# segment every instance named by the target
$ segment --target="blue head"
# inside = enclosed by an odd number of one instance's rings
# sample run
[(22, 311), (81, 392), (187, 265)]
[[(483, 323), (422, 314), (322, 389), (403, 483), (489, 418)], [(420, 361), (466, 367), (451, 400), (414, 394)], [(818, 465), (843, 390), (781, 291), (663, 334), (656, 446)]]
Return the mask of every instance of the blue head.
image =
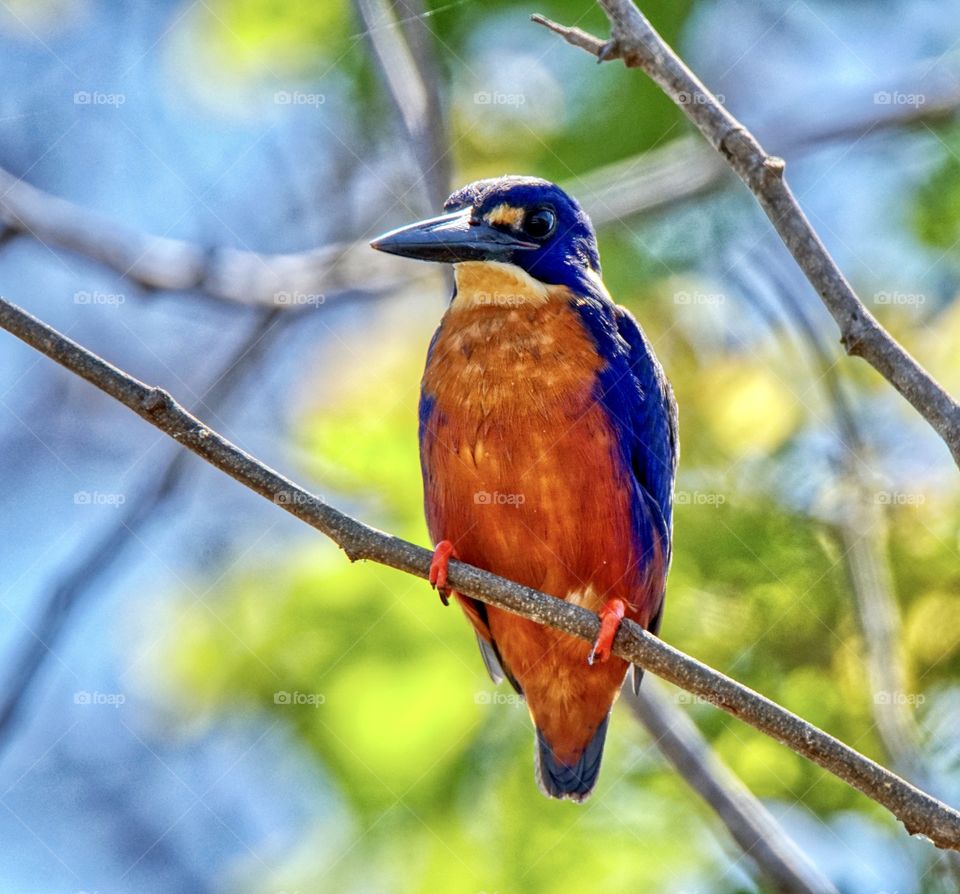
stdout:
[(600, 275), (600, 262), (592, 224), (577, 202), (556, 185), (542, 179), (518, 176), (505, 176), (473, 182), (454, 192), (444, 205), (445, 214), (395, 230), (380, 237), (371, 243), (374, 248), (402, 256), (439, 262), (490, 261), (513, 264), (543, 283), (573, 287), (582, 286), (589, 272)]

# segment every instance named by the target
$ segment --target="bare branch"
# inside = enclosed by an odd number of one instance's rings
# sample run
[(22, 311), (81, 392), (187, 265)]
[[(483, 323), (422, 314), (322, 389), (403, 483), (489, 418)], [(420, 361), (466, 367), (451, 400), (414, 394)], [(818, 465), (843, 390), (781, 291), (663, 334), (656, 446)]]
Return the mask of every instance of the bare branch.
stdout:
[(372, 292), (410, 281), (410, 270), (387, 255), (370, 253), (365, 243), (333, 244), (306, 252), (286, 254), (265, 254), (222, 247), (208, 249), (190, 242), (151, 235), (120, 225), (105, 217), (44, 192), (0, 169), (0, 229), (30, 234), (45, 245), (61, 247), (93, 259), (149, 290), (200, 290), (217, 299), (246, 305), (294, 309), (322, 302), (327, 294), (361, 288)]
[[(432, 556), (430, 551), (367, 526), (337, 510), (232, 444), (185, 410), (163, 389), (150, 387), (98, 357), (23, 310), (0, 297), (0, 326), (117, 400), (211, 464), (331, 538), (353, 560), (368, 559), (426, 579)], [(625, 621), (615, 639), (614, 653), (699, 696), (738, 717), (837, 776), (888, 809), (913, 834), (923, 834), (940, 848), (960, 850), (960, 812), (947, 806), (779, 705), (668, 645), (632, 622)], [(450, 566), (449, 584), (457, 591), (590, 642), (599, 633), (599, 617), (585, 609), (454, 560)]]
[(776, 890), (793, 894), (836, 894), (836, 887), (808, 859), (764, 806), (716, 756), (692, 720), (653, 680), (647, 680), (636, 695), (630, 685), (623, 686), (622, 696), (635, 716), (651, 735), (662, 753), (689, 785), (715, 812), (738, 845), (775, 885)]
[(617, 57), (609, 54), (607, 50), (608, 43), (579, 28), (562, 25), (540, 14), (533, 14), (529, 17), (533, 22), (541, 25), (558, 34), (571, 45), (585, 50), (598, 58), (598, 62)]
[(784, 179), (784, 160), (768, 155), (756, 139), (696, 77), (656, 31), (631, 0), (597, 0), (611, 23), (612, 39), (607, 42), (537, 16), (534, 20), (561, 35), (565, 40), (595, 55), (601, 61), (618, 58), (628, 67), (639, 67), (675, 102), (706, 139), (721, 154), (753, 194), (840, 328), (841, 341), (848, 353), (865, 359), (904, 396), (944, 440), (956, 463), (960, 466), (960, 406), (920, 364), (886, 331), (861, 302), (812, 227)]
[(353, 0), (365, 25), (379, 68), (404, 127), (420, 176), (428, 210), (441, 207), (449, 192), (449, 154), (444, 111), (440, 102), (437, 67), (431, 53), (432, 41), (422, 0)]

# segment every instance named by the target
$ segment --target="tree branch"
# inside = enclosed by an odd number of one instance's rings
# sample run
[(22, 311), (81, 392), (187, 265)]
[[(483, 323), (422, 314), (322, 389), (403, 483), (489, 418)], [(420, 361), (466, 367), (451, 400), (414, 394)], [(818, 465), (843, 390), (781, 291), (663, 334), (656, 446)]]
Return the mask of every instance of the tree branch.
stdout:
[(410, 280), (409, 270), (390, 256), (370, 252), (366, 243), (337, 243), (301, 253), (266, 254), (223, 247), (209, 248), (187, 241), (150, 235), (117, 223), (104, 216), (47, 193), (0, 169), (0, 228), (9, 233), (27, 233), (45, 245), (61, 247), (80, 254), (102, 264), (148, 290), (199, 290), (216, 299), (251, 306), (296, 310), (321, 304), (330, 293), (362, 288), (371, 291), (389, 288)]
[(669, 698), (662, 687), (652, 680), (647, 680), (636, 695), (631, 685), (623, 686), (622, 697), (636, 718), (647, 730), (662, 753), (678, 773), (713, 810), (746, 856), (757, 864), (775, 885), (775, 890), (789, 894), (837, 894), (837, 889), (809, 860), (764, 806), (713, 752), (691, 718)]
[(393, 103), (402, 122), (416, 166), (419, 170), (427, 211), (431, 213), (442, 206), (449, 193), (450, 154), (446, 132), (445, 112), (440, 101), (436, 63), (431, 52), (432, 35), (428, 27), (422, 0), (353, 0), (365, 26), (377, 64)]
[[(838, 430), (839, 454), (832, 459), (838, 516), (833, 532), (846, 570), (863, 645), (872, 712), (880, 740), (894, 770), (921, 786), (934, 786), (920, 746), (920, 738), (912, 705), (904, 697), (907, 676), (900, 632), (903, 626), (890, 566), (888, 520), (877, 500), (877, 488), (866, 468), (870, 454), (860, 426), (842, 386), (840, 372), (829, 350), (790, 284), (779, 272), (775, 260), (759, 266), (765, 269), (807, 349), (813, 370), (830, 404)], [(956, 885), (960, 885), (960, 853), (952, 852), (936, 855)]]
[[(17, 306), (0, 297), (0, 326), (117, 400), (211, 464), (331, 538), (353, 560), (368, 559), (426, 579), (432, 556), (430, 551), (367, 526), (332, 507), (232, 444), (184, 409), (164, 389), (148, 386), (93, 354)], [(960, 850), (960, 813), (910, 784), (774, 702), (666, 644), (628, 620), (616, 635), (614, 653), (713, 703), (796, 751), (886, 807), (913, 834), (923, 834), (941, 848)], [(452, 589), (587, 641), (593, 641), (600, 630), (597, 616), (583, 608), (457, 561), (452, 561), (449, 576)]]
[[(388, 254), (371, 257), (364, 240), (329, 245), (306, 252), (275, 254), (203, 246), (183, 240), (155, 236), (117, 223), (107, 217), (50, 194), (0, 168), (0, 244), (18, 235), (28, 235), (51, 249), (60, 248), (79, 254), (150, 290), (196, 291), (216, 300), (247, 305), (294, 309), (319, 303), (322, 297), (361, 287), (369, 291), (386, 290), (411, 279), (410, 268)], [(731, 168), (702, 141), (684, 136), (664, 146), (579, 175), (570, 186), (598, 227), (664, 208), (725, 184)], [(799, 155), (829, 141), (858, 138), (882, 129), (941, 119), (954, 113), (960, 104), (954, 72), (924, 87), (927, 102), (920, 106), (892, 104), (876, 106), (867, 117), (860, 112), (869, 94), (851, 91), (840, 111), (812, 127), (807, 123), (791, 129), (778, 121), (776, 150)], [(428, 188), (435, 208), (446, 198), (448, 158), (439, 148), (444, 128), (434, 80), (423, 76), (428, 103), (429, 135), (414, 147), (415, 158), (427, 160)], [(919, 73), (907, 70), (879, 85), (892, 92), (917, 92)], [(421, 72), (437, 67), (423, 52), (428, 35), (420, 34), (418, 40), (408, 39), (409, 51)], [(425, 29), (423, 17), (412, 15), (400, 20), (404, 28)], [(405, 8), (415, 8), (421, 0), (396, 0)], [(405, 101), (405, 94), (391, 95), (397, 103)]]
[(832, 351), (824, 342), (790, 283), (778, 272), (775, 260), (762, 265), (807, 350), (812, 370), (827, 399), (837, 427), (838, 455), (831, 457), (838, 514), (834, 532), (847, 574), (859, 628), (864, 642), (866, 667), (873, 712), (879, 736), (895, 770), (922, 785), (932, 782), (922, 769), (918, 734), (911, 706), (900, 696), (905, 690), (904, 654), (897, 632), (903, 629), (887, 555), (889, 538), (885, 516), (877, 500), (877, 486), (867, 470), (869, 451), (859, 423), (847, 399)]
[(960, 406), (939, 384), (889, 333), (860, 301), (809, 222), (785, 180), (783, 159), (768, 155), (756, 139), (697, 78), (656, 31), (631, 0), (597, 0), (611, 23), (611, 40), (606, 42), (577, 28), (568, 28), (537, 15), (532, 20), (561, 35), (566, 41), (595, 55), (599, 61), (620, 58), (627, 67), (639, 67), (675, 102), (706, 139), (722, 155), (755, 197), (838, 325), (846, 352), (865, 359), (922, 415), (944, 441), (960, 467)]

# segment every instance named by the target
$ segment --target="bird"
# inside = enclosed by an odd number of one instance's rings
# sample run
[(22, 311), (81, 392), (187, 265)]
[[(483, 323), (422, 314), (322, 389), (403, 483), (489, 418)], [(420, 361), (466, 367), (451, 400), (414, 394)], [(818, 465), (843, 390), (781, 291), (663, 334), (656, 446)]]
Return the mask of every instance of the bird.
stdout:
[[(610, 652), (623, 617), (659, 633), (672, 548), (674, 482), (679, 454), (676, 403), (670, 385), (646, 335), (631, 313), (614, 302), (603, 282), (595, 230), (579, 203), (557, 185), (535, 177), (513, 175), (475, 181), (455, 191), (444, 204), (443, 214), (390, 231), (371, 242), (373, 249), (407, 258), (453, 265), (454, 295), (429, 345), (419, 399), (419, 442), (427, 529), (435, 546), (429, 576), (445, 605), (453, 594), (475, 631), (483, 661), (495, 684), (505, 677), (525, 701), (535, 729), (535, 779), (545, 796), (580, 802), (589, 796), (597, 783), (610, 714), (631, 665)], [(600, 633), (592, 644), (447, 589), (448, 562), (454, 558), (599, 613)], [(639, 687), (643, 669), (633, 666), (633, 686)]]

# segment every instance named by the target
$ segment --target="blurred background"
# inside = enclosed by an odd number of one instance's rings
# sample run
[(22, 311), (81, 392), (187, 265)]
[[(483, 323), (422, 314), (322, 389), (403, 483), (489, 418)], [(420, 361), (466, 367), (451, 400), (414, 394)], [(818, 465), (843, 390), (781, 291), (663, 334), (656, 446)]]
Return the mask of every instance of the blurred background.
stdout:
[[(227, 437), (362, 520), (425, 545), (416, 439), (416, 393), (426, 347), (450, 293), (442, 272), (370, 252), (366, 239), (437, 210), (451, 188), (481, 176), (526, 172), (558, 181), (580, 199), (597, 223), (606, 284), (643, 324), (676, 389), (682, 423), (675, 552), (662, 637), (758, 690), (955, 805), (960, 800), (960, 496), (949, 452), (907, 404), (862, 361), (842, 358), (835, 327), (749, 195), (644, 75), (595, 61), (527, 20), (532, 11), (606, 35), (606, 20), (587, 0), (356, 0), (0, 0), (0, 291), (142, 380), (165, 387)], [(468, 625), (420, 581), (372, 564), (353, 566), (319, 535), (187, 454), (118, 405), (8, 336), (0, 339), (0, 889), (13, 892), (238, 892), (754, 892), (774, 889), (622, 704), (615, 709), (599, 791), (585, 806), (544, 800), (533, 785), (531, 728), (523, 705), (487, 679)], [(788, 162), (788, 177), (811, 220), (866, 304), (953, 394), (960, 392), (960, 125), (960, 4), (954, 0), (649, 0), (642, 9), (735, 115)], [(838, 892), (957, 892), (958, 869), (869, 800), (763, 735), (679, 691), (659, 686)]]

